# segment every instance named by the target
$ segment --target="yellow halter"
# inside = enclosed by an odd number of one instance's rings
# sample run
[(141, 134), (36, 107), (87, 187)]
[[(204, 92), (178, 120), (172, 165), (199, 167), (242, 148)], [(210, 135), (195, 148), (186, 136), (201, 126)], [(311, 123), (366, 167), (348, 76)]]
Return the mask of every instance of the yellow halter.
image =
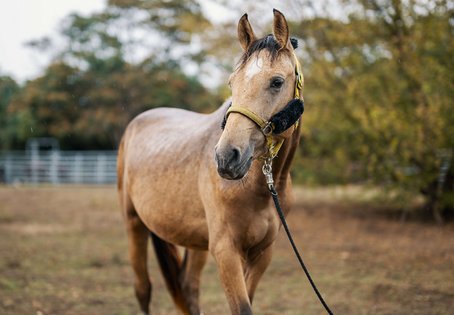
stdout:
[[(232, 104), (226, 113), (226, 119), (230, 113), (237, 113), (242, 115), (248, 118), (258, 125), (264, 135), (266, 140), (267, 153), (259, 158), (263, 160), (274, 159), (277, 155), (284, 141), (284, 138), (276, 139), (273, 135), (274, 127), (272, 123), (263, 119), (258, 115), (252, 111), (245, 107), (240, 106), (236, 106)], [(294, 92), (294, 99), (301, 99), (301, 91), (303, 87), (303, 77), (300, 64), (297, 58), (295, 53), (293, 52), (295, 63), (295, 74), (296, 76)], [(299, 119), (294, 125), (294, 131), (298, 127)]]

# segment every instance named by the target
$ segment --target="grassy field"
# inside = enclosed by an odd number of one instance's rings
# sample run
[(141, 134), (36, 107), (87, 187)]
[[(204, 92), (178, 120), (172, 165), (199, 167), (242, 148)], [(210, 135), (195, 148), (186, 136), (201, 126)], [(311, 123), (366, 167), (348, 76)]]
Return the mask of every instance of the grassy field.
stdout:
[[(132, 287), (132, 272), (128, 263), (125, 231), (114, 187), (69, 187), (63, 188), (41, 187), (0, 187), (0, 314), (138, 314), (138, 309)], [(385, 206), (360, 199), (367, 194), (360, 190), (349, 194), (330, 189), (308, 189), (298, 188), (297, 193), (297, 205), (290, 215), (289, 223), (309, 268), (335, 314), (454, 314), (454, 225), (450, 223), (441, 227), (411, 218), (404, 222)], [(324, 314), (322, 309), (298, 265), (282, 231), (275, 247), (273, 262), (259, 285), (253, 307), (256, 314)], [(211, 258), (203, 273), (201, 299), (205, 314), (229, 314), (213, 261)], [(166, 290), (151, 250), (150, 269), (154, 284), (153, 315), (177, 314)]]

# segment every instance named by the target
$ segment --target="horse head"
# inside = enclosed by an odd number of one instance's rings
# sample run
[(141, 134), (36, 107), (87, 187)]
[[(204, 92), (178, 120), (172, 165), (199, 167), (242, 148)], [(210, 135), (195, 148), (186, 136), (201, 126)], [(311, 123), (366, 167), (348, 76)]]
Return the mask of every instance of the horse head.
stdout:
[(215, 149), (215, 157), (219, 175), (224, 178), (234, 180), (243, 178), (250, 168), (254, 158), (273, 155), (269, 146), (279, 145), (279, 138), (284, 139), (288, 133), (277, 134), (287, 129), (297, 121), (304, 110), (301, 93), (303, 82), (302, 75), (299, 64), (294, 52), (297, 45), (296, 40), (290, 40), (287, 21), (281, 12), (274, 10), (273, 34), (257, 39), (248, 20), (247, 14), (243, 15), (238, 24), (238, 33), (239, 41), (243, 49), (243, 54), (236, 68), (230, 77), (229, 82), (232, 92), (232, 104), (226, 114), (224, 129)]

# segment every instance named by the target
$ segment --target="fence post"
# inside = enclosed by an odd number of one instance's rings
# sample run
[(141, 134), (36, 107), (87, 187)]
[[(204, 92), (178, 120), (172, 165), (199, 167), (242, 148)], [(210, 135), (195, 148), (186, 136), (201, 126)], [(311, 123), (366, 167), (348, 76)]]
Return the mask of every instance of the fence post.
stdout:
[(36, 149), (32, 149), (31, 154), (31, 164), (30, 162), (31, 168), (31, 182), (35, 185), (38, 181), (39, 155), (39, 154)]
[(82, 183), (82, 177), (83, 179), (82, 172), (82, 168), (83, 158), (81, 154), (79, 153), (77, 153), (75, 157), (75, 161), (74, 165), (72, 182), (75, 183), (79, 184)]
[(12, 170), (11, 155), (9, 154), (6, 155), (5, 166), (5, 183), (7, 183), (7, 184), (12, 182)]
[(97, 162), (96, 181), (99, 185), (100, 184), (105, 182), (105, 173), (106, 159), (105, 155), (101, 155), (99, 153), (97, 157)]
[(58, 168), (59, 164), (59, 152), (55, 150), (53, 150), (51, 151), (50, 160), (50, 179), (52, 184), (59, 184)]

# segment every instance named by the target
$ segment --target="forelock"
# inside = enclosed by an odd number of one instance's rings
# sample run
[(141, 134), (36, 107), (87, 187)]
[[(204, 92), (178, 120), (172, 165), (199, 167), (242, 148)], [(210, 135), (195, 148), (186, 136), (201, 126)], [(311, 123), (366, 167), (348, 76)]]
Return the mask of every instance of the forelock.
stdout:
[[(245, 65), (253, 54), (265, 50), (269, 52), (272, 63), (277, 57), (280, 52), (288, 52), (288, 49), (282, 49), (275, 38), (273, 34), (269, 34), (264, 37), (253, 42), (243, 54), (238, 64), (237, 65), (237, 69)], [(295, 50), (298, 46), (298, 39), (291, 37), (290, 40), (291, 45)]]
[(240, 60), (240, 66), (246, 64), (249, 59), (254, 53), (259, 52), (263, 50), (267, 50), (270, 54), (271, 60), (273, 60), (277, 57), (280, 47), (278, 43), (272, 34), (266, 36), (253, 42), (243, 54)]

